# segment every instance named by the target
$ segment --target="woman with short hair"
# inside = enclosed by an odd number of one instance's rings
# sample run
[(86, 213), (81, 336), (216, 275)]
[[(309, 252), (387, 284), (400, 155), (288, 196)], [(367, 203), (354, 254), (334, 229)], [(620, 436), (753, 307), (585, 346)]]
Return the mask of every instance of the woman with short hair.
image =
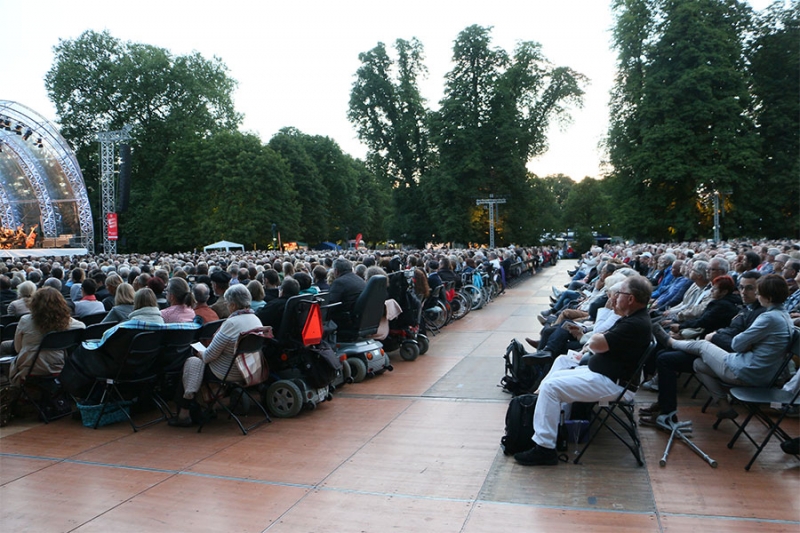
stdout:
[(30, 312), (29, 308), (32, 297), (36, 291), (36, 285), (30, 281), (24, 281), (18, 285), (17, 290), (19, 298), (10, 303), (7, 310), (7, 314), (19, 317)]

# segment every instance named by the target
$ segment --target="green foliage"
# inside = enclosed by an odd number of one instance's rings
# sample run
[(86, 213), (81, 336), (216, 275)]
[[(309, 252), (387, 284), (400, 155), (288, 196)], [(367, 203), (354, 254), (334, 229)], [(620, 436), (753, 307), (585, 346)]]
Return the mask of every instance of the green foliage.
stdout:
[[(706, 238), (713, 234), (713, 198), (716, 190), (724, 194), (722, 237), (749, 235), (787, 236), (786, 221), (791, 221), (790, 233), (798, 233), (800, 194), (797, 184), (800, 58), (798, 53), (797, 4), (783, 11), (777, 4), (753, 27), (750, 7), (736, 0), (616, 0), (613, 4), (617, 17), (613, 40), (618, 53), (618, 73), (612, 97), (608, 147), (613, 170), (606, 188), (614, 200), (613, 223), (617, 231), (642, 240), (678, 240)], [(764, 195), (777, 199), (771, 207), (764, 207)]]
[(288, 164), (272, 149), (263, 145), (257, 137), (236, 132), (227, 134), (223, 132), (204, 138), (191, 139), (175, 145), (174, 151), (156, 181), (152, 203), (144, 210), (148, 219), (161, 221), (142, 237), (143, 246), (149, 249), (182, 250), (200, 247), (211, 242), (224, 239), (265, 248), (272, 242), (271, 223), (277, 223), (285, 241), (298, 235), (300, 213)]
[(590, 178), (586, 178), (572, 186), (564, 205), (563, 222), (567, 228), (583, 228), (604, 233), (608, 232), (609, 214), (612, 210), (612, 202), (606, 191), (607, 187), (604, 182)]
[[(196, 53), (186, 56), (172, 56), (167, 50), (139, 43), (122, 42), (106, 32), (87, 31), (74, 40), (61, 40), (55, 48), (54, 65), (46, 75), (44, 83), (55, 106), (63, 134), (75, 149), (85, 177), (94, 209), (99, 211), (96, 132), (118, 130), (126, 124), (132, 126), (133, 146), (131, 201), (134, 206), (148, 205), (152, 199), (154, 179), (163, 169), (176, 143), (199, 135), (203, 136), (222, 131), (231, 131), (238, 127), (242, 117), (233, 109), (232, 93), (237, 84), (228, 76), (227, 69), (219, 59), (208, 60)], [(152, 221), (142, 218), (145, 209), (133, 209), (121, 218), (120, 226), (132, 249), (136, 249), (147, 241), (145, 233), (152, 225)]]

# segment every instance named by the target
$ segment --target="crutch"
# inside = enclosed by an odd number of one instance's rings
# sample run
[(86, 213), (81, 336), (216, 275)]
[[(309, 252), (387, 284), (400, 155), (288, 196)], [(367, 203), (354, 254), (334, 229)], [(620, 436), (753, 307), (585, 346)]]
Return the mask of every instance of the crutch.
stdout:
[(718, 463), (704, 452), (693, 442), (686, 437), (680, 429), (676, 432), (680, 439), (684, 441), (693, 451), (707, 462), (713, 468), (717, 468)]
[(671, 429), (670, 436), (663, 455), (659, 462), (660, 466), (662, 467), (666, 466), (667, 459), (676, 434), (685, 439), (687, 438), (680, 431), (685, 428), (690, 432), (692, 431), (691, 425), (691, 421), (686, 421), (675, 424), (671, 422), (667, 425), (661, 425), (662, 429)]

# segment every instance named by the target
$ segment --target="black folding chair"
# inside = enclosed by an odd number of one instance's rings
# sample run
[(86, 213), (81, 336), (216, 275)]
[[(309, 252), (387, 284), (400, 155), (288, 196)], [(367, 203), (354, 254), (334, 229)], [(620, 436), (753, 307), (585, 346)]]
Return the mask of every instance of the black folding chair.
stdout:
[[(800, 330), (795, 328), (785, 357), (774, 377), (770, 387), (734, 387), (730, 389), (732, 397), (748, 408), (748, 415), (741, 424), (734, 422), (737, 426), (737, 430), (727, 445), (730, 450), (741, 435), (746, 436), (756, 447), (756, 451), (744, 469), (748, 471), (774, 434), (782, 442), (794, 438), (779, 426), (792, 408), (799, 406), (798, 397), (800, 391), (792, 393), (778, 388), (775, 384), (783, 374), (789, 362), (794, 355), (800, 355)], [(759, 443), (746, 431), (746, 427), (753, 418), (762, 422), (768, 430), (763, 440)], [(762, 410), (762, 405), (770, 406), (778, 411), (778, 416), (774, 419)]]
[[(244, 435), (265, 422), (271, 422), (271, 418), (262, 403), (251, 394), (245, 384), (234, 381), (228, 381), (228, 377), (236, 363), (236, 359), (242, 354), (259, 351), (262, 358), (262, 364), (266, 366), (266, 362), (263, 358), (264, 336), (251, 333), (239, 338), (234, 355), (224, 377), (220, 379), (211, 373), (211, 377), (204, 379), (204, 385), (211, 399), (210, 406), (212, 410), (215, 404), (221, 407), (228, 415), (229, 419), (234, 419)], [(250, 405), (255, 404), (264, 416), (246, 428), (240, 418), (234, 413), (240, 404), (247, 406), (242, 400), (247, 397)], [(199, 426), (198, 434), (202, 429), (208, 417), (204, 417)], [(230, 406), (222, 401), (226, 396), (229, 400)]]
[[(641, 447), (641, 442), (638, 435), (636, 422), (634, 416), (634, 402), (624, 400), (625, 393), (629, 390), (636, 392), (644, 365), (656, 349), (656, 342), (653, 337), (648, 347), (642, 354), (634, 372), (626, 382), (620, 384), (624, 387), (617, 397), (606, 405), (598, 403), (598, 409), (592, 413), (592, 424), (599, 422), (591, 433), (587, 442), (573, 462), (577, 465), (602, 428), (606, 427), (630, 450), (639, 466), (643, 466)], [(611, 419), (615, 420), (624, 431), (625, 435), (607, 423)]]
[(84, 323), (87, 327), (92, 325), (99, 324), (107, 315), (107, 311), (96, 313), (82, 316), (82, 317), (76, 319)]
[(158, 400), (168, 410), (170, 417), (174, 416), (168, 405), (168, 399), (174, 396), (181, 379), (184, 363), (188, 357), (192, 356), (192, 349), (191, 344), (197, 340), (201, 329), (169, 329), (164, 331), (158, 361), (159, 377), (154, 392)]
[[(27, 373), (20, 381), (21, 396), (34, 405), (45, 423), (58, 419), (71, 414), (71, 410), (65, 409), (69, 404), (68, 398), (64, 396), (65, 408), (54, 413), (48, 413), (50, 406), (45, 403), (48, 399), (58, 397), (62, 390), (58, 380), (60, 373), (36, 374), (35, 369), (41, 353), (49, 351), (62, 351), (65, 361), (69, 355), (81, 342), (83, 332), (79, 328), (64, 331), (47, 333), (43, 338), (32, 359)], [(36, 400), (30, 392), (38, 389), (40, 398)]]
[(200, 329), (197, 333), (197, 340), (206, 344), (204, 341), (210, 342), (216, 332), (221, 326), (224, 323), (225, 319), (221, 319), (214, 321), (208, 322), (202, 325)]
[(118, 322), (106, 322), (104, 323), (98, 323), (87, 326), (83, 331), (83, 340), (97, 340), (101, 339), (104, 333), (109, 329), (118, 324)]
[[(153, 394), (153, 388), (158, 377), (158, 356), (161, 350), (161, 343), (163, 336), (163, 331), (145, 331), (135, 335), (132, 339), (117, 371), (113, 376), (97, 376), (95, 386), (103, 386), (103, 392), (100, 401), (101, 409), (94, 426), (96, 430), (104, 413), (111, 403), (117, 402), (128, 420), (134, 432), (164, 420), (168, 417), (169, 411), (162, 403), (157, 395)], [(139, 425), (135, 424), (128, 410), (122, 406), (127, 403), (134, 403), (143, 394), (149, 394), (160, 412), (161, 416)]]
[(13, 322), (7, 325), (2, 326), (2, 331), (0, 334), (0, 340), (4, 341), (9, 340), (14, 340), (15, 335), (18, 324), (18, 322)]

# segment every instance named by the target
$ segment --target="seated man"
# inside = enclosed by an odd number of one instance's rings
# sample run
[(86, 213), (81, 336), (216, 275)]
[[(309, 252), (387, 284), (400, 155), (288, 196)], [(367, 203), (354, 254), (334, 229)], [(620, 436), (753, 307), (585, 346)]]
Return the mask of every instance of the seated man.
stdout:
[(354, 326), (351, 321), (350, 315), (359, 296), (363, 291), (366, 285), (366, 281), (354, 273), (352, 264), (348, 259), (340, 258), (334, 262), (333, 268), (334, 274), (334, 279), (330, 286), (328, 304), (341, 303), (331, 309), (330, 317), (337, 325), (339, 329), (352, 329)]
[(622, 392), (623, 386), (618, 384), (620, 380), (626, 379), (634, 372), (639, 359), (647, 348), (651, 338), (651, 324), (646, 308), (649, 302), (652, 288), (648, 280), (640, 276), (633, 276), (626, 279), (617, 293), (615, 309), (622, 316), (607, 332), (594, 334), (588, 342), (589, 350), (593, 352), (588, 365), (570, 369), (569, 358), (562, 356), (557, 359), (552, 370), (541, 383), (533, 421), (534, 429), (534, 448), (515, 454), (515, 460), (522, 465), (556, 465), (558, 460), (555, 444), (562, 402), (592, 402), (614, 399)]
[[(656, 355), (656, 366), (659, 378), (658, 383), (658, 402), (640, 409), (640, 424), (654, 426), (660, 413), (670, 414), (677, 411), (677, 387), (678, 373), (693, 373), (693, 364), (698, 355), (688, 353), (684, 351), (667, 348), (670, 341), (661, 334), (659, 345), (665, 348)], [(756, 298), (756, 284), (761, 275), (758, 271), (747, 271), (740, 278), (738, 287), (744, 307), (740, 313), (734, 317), (729, 326), (707, 334), (704, 339), (727, 351), (732, 351), (732, 340), (735, 336), (749, 328), (757, 317), (766, 310)]]
[(105, 308), (102, 302), (97, 300), (96, 295), (97, 284), (93, 279), (87, 278), (81, 284), (81, 299), (75, 302), (75, 310), (74, 314), (76, 318), (79, 318), (98, 313), (103, 313)]
[(299, 294), (300, 288), (298, 281), (291, 277), (286, 277), (281, 285), (279, 297), (269, 302), (257, 311), (256, 315), (264, 326), (271, 326), (276, 334), (280, 331), (282, 320), (288, 299)]

